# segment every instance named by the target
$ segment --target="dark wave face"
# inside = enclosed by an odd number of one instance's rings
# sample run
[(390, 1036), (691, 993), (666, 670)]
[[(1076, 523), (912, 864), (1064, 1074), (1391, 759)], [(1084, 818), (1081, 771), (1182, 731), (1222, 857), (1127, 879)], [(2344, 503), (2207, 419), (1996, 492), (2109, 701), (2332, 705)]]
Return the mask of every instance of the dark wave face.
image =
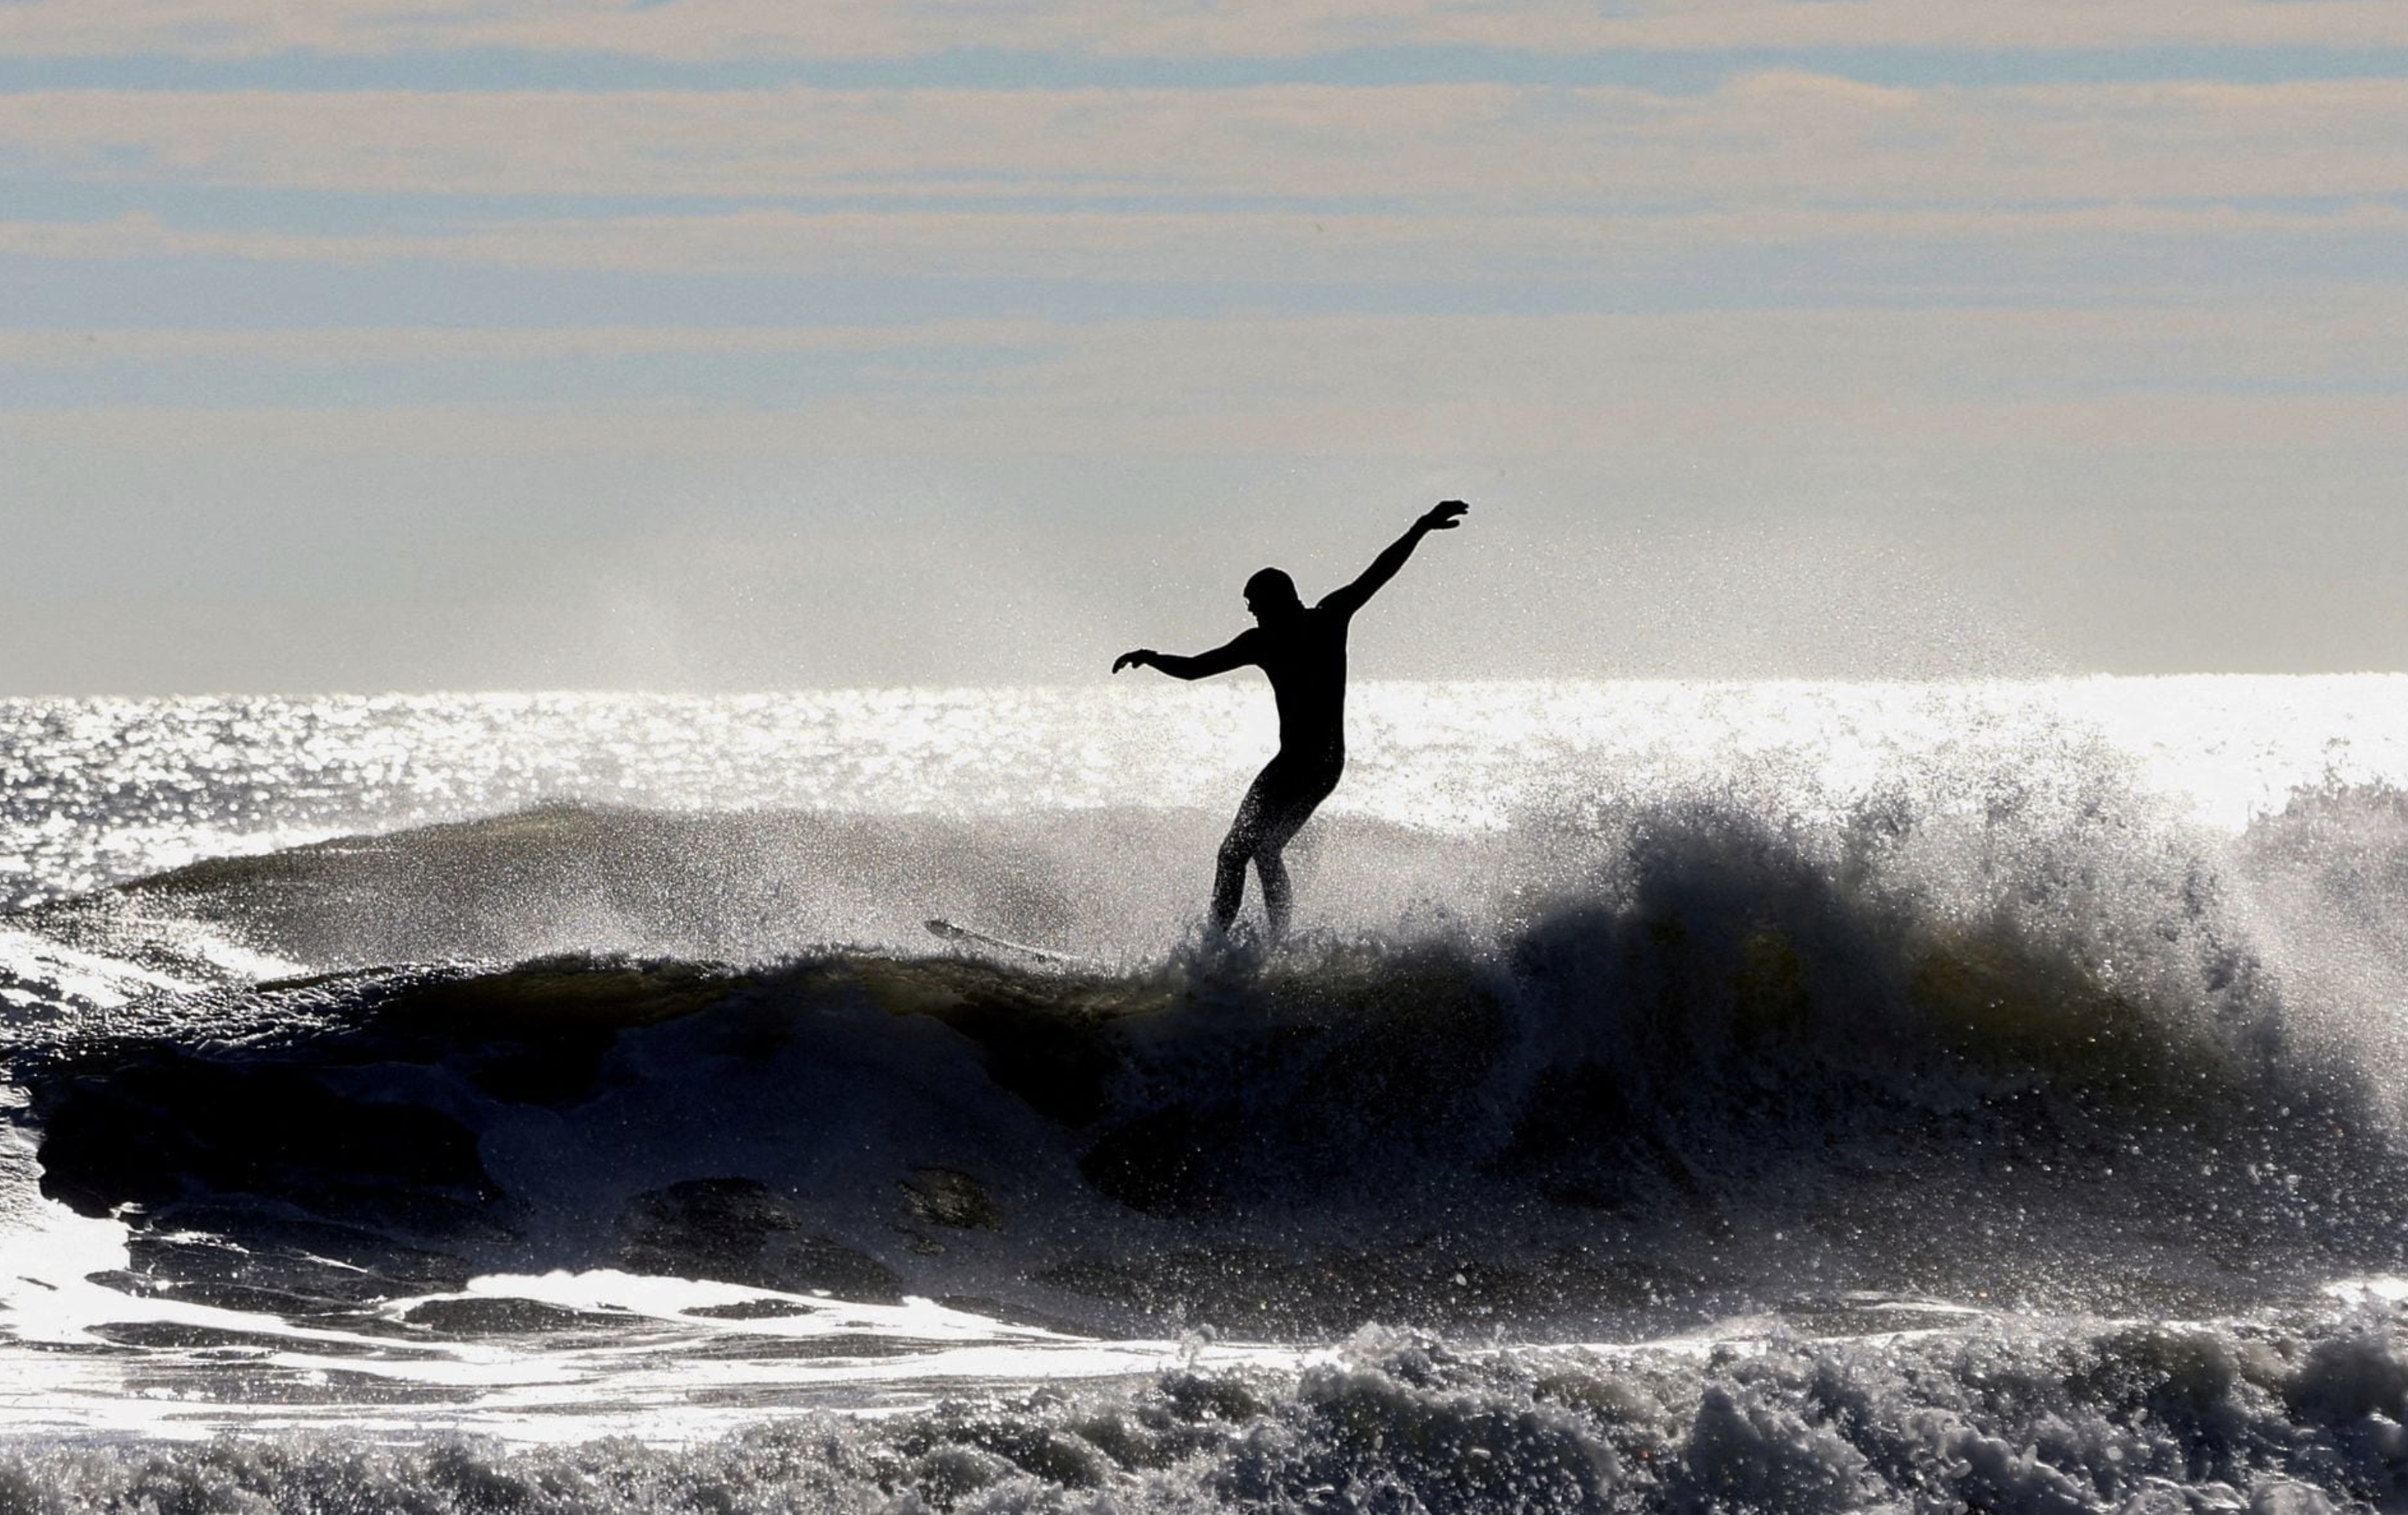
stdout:
[[(1731, 803), (1567, 808), (1541, 853), (1340, 826), (1313, 881), (1326, 897), (1369, 898), (1475, 865), (1487, 884), (1401, 932), (1321, 935), (1270, 956), (1182, 948), (1065, 965), (902, 945), (939, 887), (996, 930), (1090, 950), (1153, 905), (1088, 888), (1108, 847), (1186, 849), (1195, 822), (1096, 815), (1020, 833), (780, 817), (681, 817), (565, 808), (203, 866), (26, 917), (53, 936), (195, 987), (22, 1023), (12, 1057), (47, 1195), (134, 1226), (129, 1288), (338, 1319), (485, 1273), (609, 1267), (869, 1300), (927, 1295), (1108, 1331), (1208, 1326), (1261, 1336), (1315, 1336), (1371, 1321), (1559, 1339), (1661, 1331), (1768, 1306), (1808, 1324), (1867, 1292), (2086, 1310), (2199, 1310), (2309, 1293), (2331, 1276), (2398, 1265), (2404, 1230), (2394, 1087), (2340, 1016), (2300, 1006), (2297, 983), (2349, 990), (2260, 950), (2265, 889), (2289, 899), (2393, 887), (2397, 861), (2339, 866), (2316, 828), (2397, 806), (2384, 793), (2309, 799), (2219, 860), (2144, 824), (2112, 792), (1998, 797), (1979, 814), (1881, 797), (1810, 830)], [(316, 971), (262, 982), (191, 956), (178, 932), (199, 924)], [(834, 899), (882, 945), (798, 948)]]

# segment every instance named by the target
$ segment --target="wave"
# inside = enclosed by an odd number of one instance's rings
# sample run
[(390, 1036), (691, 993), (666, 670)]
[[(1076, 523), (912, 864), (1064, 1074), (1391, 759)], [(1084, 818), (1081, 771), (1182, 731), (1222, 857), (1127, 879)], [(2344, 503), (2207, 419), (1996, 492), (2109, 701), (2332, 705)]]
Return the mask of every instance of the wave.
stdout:
[[(2403, 1220), (2391, 1083), (2297, 1004), (2289, 969), (2263, 948), (2261, 881), (2098, 794), (2026, 792), (1952, 811), (1882, 795), (1814, 830), (1727, 801), (1577, 808), (1537, 848), (1345, 827), (1315, 866), (1332, 915), (1355, 922), (1268, 955), (1200, 953), (1173, 935), (1067, 972), (902, 946), (908, 927), (853, 949), (791, 945), (868, 899), (910, 918), (941, 887), (1011, 933), (1091, 948), (1179, 908), (1099, 886), (1097, 859), (1185, 846), (1196, 821), (1090, 815), (1014, 835), (943, 822), (665, 816), (566, 808), (209, 865), (21, 919), (61, 936), (168, 951), (143, 921), (202, 925), (322, 971), (263, 982), (220, 965), (206, 984), (21, 1026), (10, 1057), (50, 1196), (134, 1226), (132, 1285), (337, 1314), (482, 1272), (612, 1266), (846, 1294), (977, 1299), (1106, 1329), (1200, 1322), (1272, 1334), (1498, 1320), (1555, 1336), (1672, 1325), (1738, 1302), (1885, 1289), (2084, 1308), (2204, 1303), (2397, 1262)], [(403, 963), (435, 943), (510, 956), (567, 939), (585, 950), (501, 962)], [(595, 950), (596, 940), (754, 948), (746, 955)], [(2315, 821), (2305, 807), (2248, 842), (2265, 859)], [(1479, 891), (1428, 893), (1468, 860), (1484, 847)]]
[(1354, 1509), (1814, 1512), (1915, 1508), (2063, 1511), (2173, 1508), (2245, 1509), (2288, 1515), (2390, 1506), (2408, 1487), (2408, 1367), (2394, 1310), (2258, 1325), (2099, 1325), (1828, 1342), (1776, 1337), (1678, 1351), (1486, 1351), (1392, 1330), (1363, 1331), (1323, 1360), (1293, 1370), (1171, 1367), (1136, 1383), (968, 1400), (867, 1421), (796, 1414), (719, 1442), (667, 1449), (618, 1440), (515, 1451), (488, 1442), (262, 1436), (183, 1446), (70, 1445), (0, 1451), (0, 1500), (44, 1513), (147, 1508), (582, 1512), (753, 1509)]

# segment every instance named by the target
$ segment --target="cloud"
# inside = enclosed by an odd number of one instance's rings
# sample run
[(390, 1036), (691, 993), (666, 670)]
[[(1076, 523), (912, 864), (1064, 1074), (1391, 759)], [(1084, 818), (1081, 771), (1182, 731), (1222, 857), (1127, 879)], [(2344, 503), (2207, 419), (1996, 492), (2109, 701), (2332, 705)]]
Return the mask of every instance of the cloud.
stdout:
[(1585, 0), (1215, 0), (1175, 6), (1132, 6), (1113, 0), (693, 0), (645, 8), (608, 0), (321, 0), (303, 6), (263, 7), (252, 0), (150, 0), (138, 7), (96, 7), (84, 0), (14, 0), (7, 7), (9, 50), (21, 56), (108, 56), (131, 52), (231, 58), (296, 51), (358, 55), (500, 48), (689, 60), (924, 55), (951, 49), (989, 48), (1158, 58), (1290, 57), (1356, 49), (1468, 46), (1537, 50), (1812, 48), (1886, 46), (2042, 50), (2162, 46), (2408, 46), (2408, 14), (2373, 0), (2016, 0), (2012, 4), (1936, 5), (1928, 0), (1852, 0), (1846, 4), (1770, 0), (1650, 0), (1603, 7)]
[(1119, 209), (923, 208), (811, 210), (775, 207), (693, 213), (539, 218), (505, 215), (432, 230), (313, 233), (176, 224), (142, 211), (94, 222), (0, 221), (0, 255), (95, 264), (193, 258), (362, 267), (399, 264), (638, 274), (1081, 280), (1118, 285), (1222, 285), (1237, 268), (1254, 284), (1282, 283), (1309, 300), (1312, 289), (1404, 287), (1447, 281), (1570, 290), (1692, 277), (1702, 254), (1814, 257), (1823, 289), (1854, 283), (1870, 295), (1912, 288), (1976, 301), (2020, 290), (2116, 289), (2157, 280), (2165, 258), (2185, 256), (2210, 268), (2167, 297), (2196, 299), (2221, 291), (2213, 267), (2277, 256), (2309, 260), (2338, 248), (2408, 245), (2408, 206), (2358, 200), (2329, 207), (2113, 203), (1990, 207), (1753, 205), (1676, 212), (1640, 207), (1622, 213)]
[(366, 327), (248, 330), (144, 328), (98, 331), (0, 329), (0, 360), (26, 367), (79, 367), (107, 363), (203, 360), (291, 364), (312, 367), (684, 354), (895, 354), (1019, 349), (1054, 337), (1056, 328), (1032, 321), (959, 321), (893, 326), (599, 326), (552, 328)]
[[(1336, 317), (751, 333), (759, 348), (904, 353), (980, 342), (981, 371), (931, 385), (907, 364), (875, 367), (849, 389), (798, 405), (703, 408), (674, 393), (647, 404), (577, 404), (537, 384), (516, 404), (344, 407), (339, 382), (313, 384), (314, 405), (0, 411), (0, 439), (77, 454), (522, 456), (726, 458), (1348, 454), (1412, 457), (1599, 458), (2140, 454), (2344, 450), (2396, 456), (2408, 434), (2408, 296), (2383, 290), (2300, 309), (1942, 310), (1730, 312), (1584, 317)], [(431, 353), (459, 364), (576, 352), (575, 338), (554, 332), (335, 332), (264, 334), (108, 333), (122, 358), (186, 354), (322, 367)], [(718, 334), (677, 327), (587, 334), (608, 351), (697, 350)], [(45, 356), (22, 334), (0, 348), (13, 363)]]
[(1700, 96), (1634, 90), (1476, 84), (1039, 91), (787, 89), (720, 92), (350, 93), (55, 91), (0, 96), (0, 150), (31, 171), (87, 182), (456, 195), (599, 195), (1122, 203), (1173, 207), (1270, 199), (1326, 208), (1607, 208), (1625, 202), (1802, 204), (1835, 199), (1984, 205), (2045, 201), (2395, 195), (2408, 192), (2408, 79), (1894, 89), (1779, 70), (1742, 77)]
[(1528, 403), (1484, 397), (1379, 403), (1358, 397), (1283, 406), (1256, 403), (1202, 414), (1131, 405), (1108, 417), (1032, 397), (992, 407), (878, 406), (840, 401), (790, 412), (695, 413), (665, 407), (562, 413), (459, 406), (348, 411), (319, 408), (0, 410), (0, 436), (13, 450), (46, 447), (200, 459), (345, 457), (355, 460), (559, 458), (703, 462), (873, 458), (1157, 458), (1371, 457), (1451, 463), (1529, 461), (1555, 466), (1743, 455), (1756, 471), (1853, 454), (1870, 466), (1902, 459), (2181, 457), (2349, 450), (2397, 460), (2408, 430), (2408, 396), (2129, 395), (1982, 402), (1908, 395), (1875, 416), (1806, 391), (1783, 403), (1700, 412), (1639, 393), (1612, 409), (1555, 397)]

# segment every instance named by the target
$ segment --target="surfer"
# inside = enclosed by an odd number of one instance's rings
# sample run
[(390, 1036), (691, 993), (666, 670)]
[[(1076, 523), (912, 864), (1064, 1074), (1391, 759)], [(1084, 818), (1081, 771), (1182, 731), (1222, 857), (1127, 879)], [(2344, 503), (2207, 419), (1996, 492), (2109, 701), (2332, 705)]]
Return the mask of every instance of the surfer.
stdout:
[(1307, 607), (1288, 573), (1271, 566), (1254, 573), (1244, 585), (1244, 601), (1258, 623), (1220, 648), (1188, 657), (1142, 648), (1122, 654), (1111, 666), (1115, 674), (1128, 666), (1149, 666), (1188, 681), (1251, 665), (1260, 667), (1271, 682), (1280, 721), (1279, 750), (1250, 787), (1218, 851), (1211, 910), (1214, 931), (1226, 934), (1240, 908), (1248, 862), (1259, 874), (1271, 940), (1284, 935), (1290, 914), (1291, 888), (1282, 855), (1284, 847), (1337, 785), (1344, 764), (1343, 718), (1347, 638), (1351, 619), (1400, 568), (1427, 532), (1454, 529), (1469, 507), (1452, 499), (1434, 506), (1378, 556), (1358, 578)]

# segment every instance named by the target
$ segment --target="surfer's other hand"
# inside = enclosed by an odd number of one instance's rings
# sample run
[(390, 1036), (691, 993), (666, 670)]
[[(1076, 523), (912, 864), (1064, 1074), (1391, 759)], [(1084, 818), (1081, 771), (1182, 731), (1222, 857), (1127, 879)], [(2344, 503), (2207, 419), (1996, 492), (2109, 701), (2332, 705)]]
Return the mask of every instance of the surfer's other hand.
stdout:
[(1126, 667), (1144, 665), (1152, 663), (1157, 655), (1153, 650), (1140, 649), (1124, 653), (1112, 663), (1112, 671), (1115, 675)]
[(1429, 530), (1450, 530), (1458, 525), (1461, 518), (1469, 508), (1468, 503), (1460, 500), (1447, 500), (1435, 506), (1421, 518), (1420, 524)]

